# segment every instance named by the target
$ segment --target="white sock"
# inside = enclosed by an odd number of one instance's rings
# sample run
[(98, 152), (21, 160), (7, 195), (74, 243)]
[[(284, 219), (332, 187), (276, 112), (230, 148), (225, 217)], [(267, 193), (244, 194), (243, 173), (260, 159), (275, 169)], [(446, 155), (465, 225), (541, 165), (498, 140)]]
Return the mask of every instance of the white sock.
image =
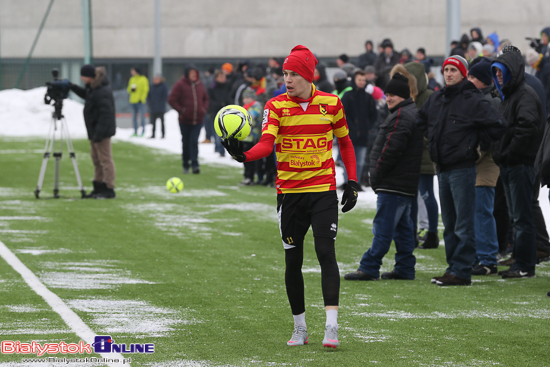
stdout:
[(297, 315), (293, 315), (294, 321), (294, 325), (297, 326), (301, 326), (307, 329), (306, 323), (305, 320), (305, 311), (304, 313)]
[(326, 310), (326, 326), (338, 327), (337, 319), (338, 317), (338, 310)]

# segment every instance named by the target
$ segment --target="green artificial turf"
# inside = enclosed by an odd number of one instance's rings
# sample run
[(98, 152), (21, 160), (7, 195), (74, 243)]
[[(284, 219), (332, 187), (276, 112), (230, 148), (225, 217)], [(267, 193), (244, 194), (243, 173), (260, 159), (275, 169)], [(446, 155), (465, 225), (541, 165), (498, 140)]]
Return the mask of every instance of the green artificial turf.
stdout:
[[(243, 170), (220, 165), (201, 165), (201, 175), (181, 175), (180, 156), (123, 142), (112, 144), (117, 172), (117, 200), (81, 200), (70, 161), (64, 156), (61, 167), (61, 198), (52, 200), (53, 165), (50, 161), (40, 200), (33, 198), (42, 159), (43, 140), (4, 138), (0, 140), (0, 240), (55, 293), (67, 303), (97, 335), (111, 335), (117, 343), (155, 343), (154, 355), (129, 355), (134, 366), (533, 366), (550, 366), (548, 355), (550, 286), (548, 262), (538, 266), (536, 279), (503, 280), (498, 277), (474, 277), (473, 286), (442, 288), (430, 283), (432, 276), (442, 275), (446, 267), (444, 249), (417, 251), (416, 281), (347, 282), (342, 275), (356, 269), (361, 255), (371, 246), (373, 210), (363, 205), (340, 217), (336, 255), (342, 276), (339, 319), (340, 347), (335, 350), (322, 348), (325, 318), (320, 283), (320, 270), (315, 256), (311, 234), (307, 236), (304, 263), (307, 318), (310, 344), (303, 347), (286, 347), (294, 326), (284, 287), (284, 257), (275, 210), (276, 196), (274, 188), (238, 186)], [(0, 258), (0, 340), (55, 342), (76, 342), (80, 339), (4, 260)], [(80, 171), (88, 191), (93, 171), (87, 141), (74, 141)], [(182, 177), (186, 188), (180, 194), (170, 194), (164, 186), (168, 177)], [(0, 354), (0, 367), (16, 365), (25, 356)], [(384, 260), (383, 271), (392, 270), (394, 248)]]

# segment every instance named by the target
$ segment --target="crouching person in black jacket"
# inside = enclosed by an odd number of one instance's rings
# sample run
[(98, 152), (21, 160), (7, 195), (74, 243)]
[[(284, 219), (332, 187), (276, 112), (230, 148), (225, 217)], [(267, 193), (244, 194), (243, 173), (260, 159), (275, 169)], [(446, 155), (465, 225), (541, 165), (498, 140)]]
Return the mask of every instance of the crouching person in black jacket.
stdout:
[(86, 84), (84, 88), (71, 83), (71, 90), (80, 97), (85, 99), (84, 112), (84, 118), (86, 126), (88, 138), (91, 145), (91, 155), (95, 170), (93, 184), (94, 188), (92, 192), (84, 197), (91, 198), (103, 198), (110, 199), (116, 197), (114, 189), (115, 173), (115, 167), (112, 155), (111, 142), (111, 137), (115, 135), (116, 127), (114, 99), (106, 74), (105, 68), (101, 67), (96, 67), (88, 64), (81, 67), (81, 80)]
[(419, 181), (423, 146), (422, 132), (416, 127), (417, 106), (410, 96), (408, 80), (404, 75), (396, 73), (386, 86), (385, 93), (390, 115), (380, 127), (370, 157), (370, 175), (371, 185), (377, 195), (377, 210), (373, 224), (373, 232), (374, 236), (371, 248), (363, 254), (358, 271), (344, 275), (346, 280), (378, 280), (383, 258), (389, 250), (392, 240), (395, 242), (396, 250), (394, 271), (382, 273), (382, 279), (415, 279), (415, 234), (410, 214), (412, 201), (415, 200)]

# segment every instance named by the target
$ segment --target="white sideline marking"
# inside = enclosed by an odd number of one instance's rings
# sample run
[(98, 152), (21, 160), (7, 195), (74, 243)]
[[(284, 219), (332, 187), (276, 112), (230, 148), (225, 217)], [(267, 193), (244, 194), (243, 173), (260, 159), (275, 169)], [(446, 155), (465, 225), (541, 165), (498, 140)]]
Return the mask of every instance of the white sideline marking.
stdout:
[[(3, 242), (0, 241), (0, 256), (16, 271), (20, 274), (28, 285), (49, 304), (52, 308), (81, 339), (90, 344), (94, 344), (94, 338), (97, 334), (92, 331), (82, 320), (78, 315), (67, 306), (59, 296), (52, 292), (40, 281), (37, 276), (20, 261)], [(123, 360), (125, 358), (119, 353), (100, 353), (102, 358)], [(121, 366), (118, 364), (107, 364), (114, 367)], [(128, 367), (131, 365), (127, 363)]]

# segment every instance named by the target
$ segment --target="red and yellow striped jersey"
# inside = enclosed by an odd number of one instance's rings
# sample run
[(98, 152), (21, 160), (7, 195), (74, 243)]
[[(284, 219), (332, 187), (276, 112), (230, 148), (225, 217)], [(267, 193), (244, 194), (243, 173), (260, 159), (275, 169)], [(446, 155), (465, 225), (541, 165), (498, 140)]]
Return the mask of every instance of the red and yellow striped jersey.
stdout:
[(332, 156), (332, 145), (334, 136), (341, 138), (348, 135), (348, 129), (343, 108), (340, 99), (334, 95), (316, 90), (313, 84), (312, 99), (302, 103), (294, 100), (285, 93), (269, 100), (265, 107), (262, 134), (271, 134), (275, 136), (275, 146), (277, 158), (277, 177), (276, 186), (279, 193), (289, 193), (322, 192), (336, 189), (335, 166)]

